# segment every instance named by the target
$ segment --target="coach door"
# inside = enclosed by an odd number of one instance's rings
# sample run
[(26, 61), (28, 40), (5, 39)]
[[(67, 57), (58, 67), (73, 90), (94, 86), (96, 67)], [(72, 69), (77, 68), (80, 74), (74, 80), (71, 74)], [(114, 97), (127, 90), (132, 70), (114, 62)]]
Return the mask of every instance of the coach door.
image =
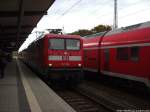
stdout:
[(110, 55), (109, 49), (104, 49), (104, 70), (109, 71), (109, 67)]

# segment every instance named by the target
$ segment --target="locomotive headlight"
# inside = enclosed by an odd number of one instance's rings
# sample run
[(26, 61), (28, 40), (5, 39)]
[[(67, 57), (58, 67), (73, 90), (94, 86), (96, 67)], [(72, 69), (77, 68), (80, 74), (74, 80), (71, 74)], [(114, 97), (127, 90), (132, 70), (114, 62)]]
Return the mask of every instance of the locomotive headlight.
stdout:
[(52, 67), (52, 64), (49, 64), (49, 67)]
[(83, 64), (78, 64), (78, 67), (81, 67), (82, 65)]

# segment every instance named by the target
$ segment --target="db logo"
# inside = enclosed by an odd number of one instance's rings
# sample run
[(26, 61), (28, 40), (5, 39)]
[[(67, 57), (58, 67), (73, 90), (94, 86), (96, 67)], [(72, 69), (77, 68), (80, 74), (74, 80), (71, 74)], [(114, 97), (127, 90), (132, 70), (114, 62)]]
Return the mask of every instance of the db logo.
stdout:
[(69, 60), (69, 56), (62, 56), (62, 60), (66, 61)]

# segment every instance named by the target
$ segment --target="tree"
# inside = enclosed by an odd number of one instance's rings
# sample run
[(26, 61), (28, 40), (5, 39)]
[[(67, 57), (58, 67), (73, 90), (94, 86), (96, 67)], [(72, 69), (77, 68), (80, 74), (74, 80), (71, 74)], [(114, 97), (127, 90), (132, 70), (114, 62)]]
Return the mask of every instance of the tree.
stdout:
[(90, 30), (83, 29), (76, 31), (70, 34), (73, 34), (83, 36), (92, 34), (94, 33)]
[(108, 25), (99, 25), (95, 27), (91, 30), (93, 33), (97, 33), (111, 30), (111, 27)]
[(82, 29), (79, 30), (72, 33), (70, 34), (73, 34), (83, 36), (89, 35), (97, 33), (106, 31), (110, 31), (112, 29), (111, 26), (107, 25), (99, 25), (95, 27), (90, 30)]

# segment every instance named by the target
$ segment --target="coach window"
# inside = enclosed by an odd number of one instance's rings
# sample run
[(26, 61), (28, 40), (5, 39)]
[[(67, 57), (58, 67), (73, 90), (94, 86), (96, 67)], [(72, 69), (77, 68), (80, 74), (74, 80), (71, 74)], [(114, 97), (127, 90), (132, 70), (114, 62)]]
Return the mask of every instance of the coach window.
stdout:
[(117, 59), (120, 60), (128, 60), (129, 58), (129, 54), (128, 47), (123, 47), (125, 48), (117, 48)]
[(69, 50), (79, 50), (80, 48), (80, 40), (76, 39), (66, 39), (66, 49)]
[(131, 58), (129, 58), (133, 61), (138, 61), (139, 59), (139, 47), (135, 46), (136, 47), (131, 47), (131, 51), (130, 49), (131, 53)]
[(65, 48), (65, 40), (63, 39), (49, 39), (49, 49), (56, 50), (64, 50)]

